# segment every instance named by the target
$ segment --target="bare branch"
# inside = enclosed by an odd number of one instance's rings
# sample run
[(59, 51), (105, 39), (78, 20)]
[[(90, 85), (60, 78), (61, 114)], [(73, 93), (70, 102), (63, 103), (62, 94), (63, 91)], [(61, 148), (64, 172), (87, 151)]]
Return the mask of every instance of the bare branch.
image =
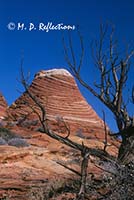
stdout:
[(56, 161), (56, 163), (71, 171), (79, 176), (82, 176), (80, 175), (82, 174), (77, 171), (67, 166), (63, 163), (58, 161)]
[[(84, 80), (81, 75), (81, 70), (82, 66), (83, 56), (82, 57), (80, 66), (76, 64), (76, 56), (78, 51), (75, 53), (73, 48), (73, 57), (75, 57), (75, 64), (71, 63), (72, 62), (67, 62), (71, 71), (76, 79), (91, 93), (96, 97), (113, 113), (119, 130), (118, 134), (122, 136), (122, 145), (127, 146), (127, 137), (131, 137), (128, 132), (125, 136), (123, 130), (128, 130), (128, 128), (134, 126), (134, 122), (133, 117), (130, 116), (128, 112), (128, 103), (130, 102), (130, 98), (126, 94), (125, 89), (127, 85), (128, 78), (130, 70), (130, 63), (131, 59), (134, 55), (134, 51), (132, 49), (129, 53), (128, 48), (126, 52), (121, 54), (119, 46), (117, 42), (114, 38), (114, 33), (115, 31), (113, 26), (112, 29), (109, 29), (109, 26), (103, 26), (101, 23), (100, 28), (100, 32), (99, 39), (94, 41), (91, 48), (93, 56), (94, 64), (98, 72), (98, 77), (97, 75), (98, 81), (93, 84)], [(68, 51), (64, 42), (64, 51), (68, 61), (69, 59), (69, 55)], [(134, 87), (132, 87), (131, 102), (134, 103)], [(80, 37), (81, 47), (82, 52), (84, 52), (83, 42), (83, 38), (79, 36)], [(124, 149), (126, 147), (121, 146), (120, 148)], [(107, 145), (103, 147), (105, 151)], [(105, 142), (107, 140), (105, 134)], [(123, 54), (124, 58), (121, 58)], [(72, 40), (69, 41), (72, 42)], [(70, 47), (71, 49), (71, 43)]]
[(134, 105), (134, 85), (132, 88), (132, 102)]
[(61, 131), (65, 133), (66, 131), (67, 133), (67, 134), (65, 138), (68, 138), (70, 134), (70, 127), (68, 123), (66, 122), (65, 121), (63, 117), (59, 116), (57, 117), (56, 118), (58, 124), (59, 130), (60, 131)]
[(79, 31), (78, 32), (80, 40), (81, 52), (80, 59), (78, 67), (78, 71), (77, 69), (79, 75), (80, 73), (80, 71), (81, 69), (84, 56), (84, 48), (83, 39)]
[(69, 45), (71, 52), (71, 54), (73, 62), (73, 66), (76, 67), (76, 61), (74, 52), (72, 42), (71, 35), (69, 33)]
[(107, 130), (105, 117), (105, 112), (103, 110), (103, 114), (104, 128), (105, 137), (104, 144), (104, 152), (106, 152), (106, 149), (108, 145)]

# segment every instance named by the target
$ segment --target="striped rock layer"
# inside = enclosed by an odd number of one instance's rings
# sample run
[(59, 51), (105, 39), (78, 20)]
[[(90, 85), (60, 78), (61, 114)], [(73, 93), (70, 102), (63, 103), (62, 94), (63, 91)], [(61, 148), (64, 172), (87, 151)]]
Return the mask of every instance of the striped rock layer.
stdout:
[[(81, 94), (75, 81), (73, 77), (67, 70), (63, 69), (52, 69), (54, 70), (41, 71), (35, 75), (34, 79), (32, 83), (29, 88), (31, 92), (38, 100), (42, 104), (46, 110), (48, 121), (48, 123), (53, 130), (58, 131), (63, 133), (65, 131), (63, 125), (64, 125), (63, 120), (65, 121), (70, 130), (71, 134), (81, 135), (85, 135), (88, 137), (92, 137), (99, 132), (99, 137), (103, 137), (100, 133), (104, 133), (104, 128), (103, 123), (96, 113)], [(14, 120), (18, 120), (23, 121), (23, 117), (26, 116), (30, 120), (34, 118), (38, 119), (36, 115), (31, 112), (30, 106), (34, 104), (32, 100), (28, 97), (26, 91), (22, 96), (15, 101), (10, 108), (10, 112)], [(37, 107), (36, 110), (40, 110)]]
[[(26, 92), (24, 92), (21, 97), (16, 100), (7, 110), (8, 118), (6, 118), (8, 127), (17, 135), (23, 137), (27, 142), (30, 145), (26, 147), (19, 147), (7, 145), (0, 145), (0, 191), (0, 199), (20, 200), (45, 199), (57, 200), (64, 199), (74, 199), (76, 196), (76, 191), (69, 193), (65, 192), (59, 193), (59, 192), (63, 186), (61, 185), (69, 186), (77, 182), (80, 177), (71, 171), (57, 163), (62, 163), (79, 172), (81, 171), (81, 153), (63, 144), (58, 141), (54, 140), (45, 134), (40, 133), (37, 129), (40, 125), (36, 114), (31, 110), (36, 110), (36, 112), (40, 112), (38, 108), (28, 96)], [(41, 71), (36, 74), (32, 83), (29, 88), (31, 94), (35, 96), (38, 100), (45, 108), (48, 121), (47, 122), (51, 129), (55, 131), (59, 134), (67, 134), (66, 125), (70, 131), (69, 139), (79, 144), (84, 144), (91, 148), (104, 149), (104, 141), (105, 135), (104, 133), (103, 122), (92, 108), (86, 101), (79, 90), (74, 79), (69, 72), (63, 69), (53, 69), (55, 70)], [(88, 167), (88, 177), (90, 181), (93, 174), (93, 181), (95, 180), (101, 184), (100, 177), (104, 171), (94, 165), (95, 160), (98, 165), (98, 157), (97, 159), (90, 156)], [(108, 136), (108, 144), (107, 151), (113, 156), (117, 155), (118, 148), (117, 143)], [(100, 194), (100, 198), (107, 192), (103, 186), (100, 191), (100, 187), (97, 187), (97, 194)], [(99, 196), (90, 195), (90, 200), (97, 200)], [(48, 198), (52, 191), (54, 191), (53, 198)], [(4, 101), (2, 106), (5, 106)]]

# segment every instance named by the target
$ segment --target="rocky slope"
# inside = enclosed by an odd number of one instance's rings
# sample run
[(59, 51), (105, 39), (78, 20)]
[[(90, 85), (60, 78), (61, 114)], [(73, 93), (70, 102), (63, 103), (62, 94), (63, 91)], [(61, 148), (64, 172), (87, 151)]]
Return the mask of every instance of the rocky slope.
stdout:
[[(39, 112), (38, 108), (33, 103), (25, 92), (21, 97), (16, 100), (7, 110), (8, 116), (8, 120), (6, 127), (16, 134), (18, 136), (26, 140), (28, 146), (24, 147), (19, 147), (8, 145), (0, 145), (0, 199), (21, 200), (26, 200), (53, 199), (57, 200), (74, 199), (80, 178), (74, 173), (60, 165), (59, 162), (80, 172), (81, 156), (79, 152), (64, 145), (37, 131), (40, 125), (37, 116), (32, 112), (30, 107), (34, 107)], [(55, 70), (41, 71), (36, 74), (32, 83), (30, 86), (30, 90), (42, 104), (46, 110), (49, 125), (52, 130), (59, 134), (66, 134), (66, 130), (62, 121), (62, 117), (70, 129), (70, 134), (69, 138), (74, 141), (81, 144), (83, 143), (91, 148), (104, 149), (104, 140), (105, 136), (104, 131), (103, 122), (92, 108), (86, 101), (79, 91), (74, 79), (69, 72), (63, 69)], [(104, 172), (93, 163), (98, 162), (95, 158), (91, 157), (88, 169), (89, 174), (88, 179), (95, 181), (100, 181), (100, 175)], [(119, 143), (108, 136), (108, 146), (107, 151), (112, 155), (116, 157)], [(98, 193), (105, 193), (104, 189), (98, 187)], [(98, 199), (96, 195), (92, 194), (90, 199)], [(0, 130), (2, 136), (4, 126)]]
[(2, 94), (0, 92), (0, 121), (2, 119), (7, 115), (6, 112), (8, 106), (6, 101)]

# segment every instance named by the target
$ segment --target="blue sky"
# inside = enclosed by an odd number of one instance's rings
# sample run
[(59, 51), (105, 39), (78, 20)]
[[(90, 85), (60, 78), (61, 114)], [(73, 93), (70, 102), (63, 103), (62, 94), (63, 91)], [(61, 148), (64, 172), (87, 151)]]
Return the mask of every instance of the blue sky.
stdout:
[[(1, 76), (0, 81), (0, 90), (3, 94), (10, 105), (20, 94), (16, 91), (22, 88), (21, 87), (18, 81), (20, 69), (20, 62), (23, 54), (24, 58), (24, 71), (26, 72), (31, 71), (31, 80), (35, 73), (42, 69), (59, 68), (67, 68), (67, 64), (64, 58), (62, 39), (62, 35), (67, 33), (67, 31), (50, 31), (47, 33), (44, 31), (34, 30), (36, 31), (22, 30), (17, 30), (18, 23), (24, 23), (28, 28), (30, 23), (37, 25), (41, 23), (47, 24), (49, 22), (56, 24), (62, 23), (66, 25), (79, 25), (85, 43), (85, 47), (90, 55), (90, 43), (97, 35), (99, 28), (100, 22), (109, 22), (115, 25), (117, 38), (124, 43), (126, 42), (134, 44), (134, 0), (79, 0), (77, 1), (65, 0), (2, 0), (0, 2), (0, 72)], [(91, 95), (89, 95), (87, 91), (80, 86), (81, 91), (91, 105), (95, 108), (100, 116), (103, 108), (101, 104)], [(83, 75), (87, 79), (91, 78), (91, 73), (88, 75), (86, 70), (90, 69), (87, 67), (93, 68), (93, 63), (90, 56), (87, 60), (88, 52), (86, 59), (85, 57)], [(109, 112), (107, 112), (107, 120), (111, 127), (114, 128), (114, 123)], [(15, 30), (10, 30), (6, 27), (11, 21), (16, 25)], [(77, 37), (75, 40), (76, 33), (75, 29), (72, 33), (74, 41), (74, 45), (77, 49)]]

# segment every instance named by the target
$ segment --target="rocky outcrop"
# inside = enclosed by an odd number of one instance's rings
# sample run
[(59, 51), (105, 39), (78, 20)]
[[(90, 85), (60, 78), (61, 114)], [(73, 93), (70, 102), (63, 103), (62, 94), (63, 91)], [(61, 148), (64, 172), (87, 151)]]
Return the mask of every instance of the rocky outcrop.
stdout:
[[(76, 170), (76, 171), (80, 172), (81, 156), (79, 152), (41, 133), (37, 130), (40, 126), (37, 115), (31, 110), (31, 107), (38, 112), (40, 112), (38, 108), (28, 96), (26, 92), (20, 97), (7, 109), (8, 113), (8, 125), (13, 125), (8, 127), (18, 136), (23, 137), (27, 142), (30, 145), (26, 147), (20, 147), (4, 145), (0, 145), (0, 199), (20, 200), (49, 199), (53, 200), (72, 199), (76, 196), (76, 190), (72, 189), (75, 184), (78, 188), (78, 181), (80, 177), (60, 164), (61, 163)], [(45, 108), (50, 129), (59, 134), (66, 134), (66, 129), (63, 122), (64, 121), (70, 130), (69, 139), (78, 143), (87, 145), (91, 148), (104, 149), (104, 141), (105, 137), (104, 130), (104, 124), (103, 122), (81, 94), (74, 79), (70, 73), (64, 69), (55, 69), (53, 70), (41, 71), (35, 75), (34, 79), (29, 88), (31, 92)], [(89, 179), (95, 181), (96, 179), (98, 185), (100, 179), (100, 175), (103, 171), (98, 167), (98, 169), (94, 163), (100, 162), (92, 156), (90, 157), (88, 171)], [(107, 151), (113, 156), (117, 156), (118, 144), (115, 140), (112, 140), (108, 135), (108, 144)], [(97, 199), (97, 197), (91, 194), (90, 200)], [(97, 185), (98, 193), (101, 192)]]
[(0, 92), (0, 120), (3, 119), (4, 119), (4, 117), (8, 114), (6, 113), (7, 107), (8, 106), (6, 101), (2, 94)]
[[(71, 134), (76, 135), (81, 135), (89, 137), (94, 137), (95, 134), (98, 134), (98, 137), (103, 137), (104, 131), (104, 125), (102, 121), (95, 112), (90, 105), (89, 105), (81, 94), (73, 77), (67, 70), (63, 69), (55, 69), (53, 70), (41, 71), (35, 75), (35, 78), (30, 86), (30, 90), (32, 93), (40, 102), (45, 108), (50, 125), (53, 130), (59, 130), (57, 121), (59, 121), (63, 118), (65, 122), (70, 126)], [(29, 98), (25, 92), (20, 98), (15, 101), (13, 105), (12, 104), (10, 108), (10, 112), (14, 120), (22, 120), (20, 119), (27, 115), (27, 119), (35, 119), (38, 117), (30, 113), (32, 112), (29, 106), (34, 104)]]

